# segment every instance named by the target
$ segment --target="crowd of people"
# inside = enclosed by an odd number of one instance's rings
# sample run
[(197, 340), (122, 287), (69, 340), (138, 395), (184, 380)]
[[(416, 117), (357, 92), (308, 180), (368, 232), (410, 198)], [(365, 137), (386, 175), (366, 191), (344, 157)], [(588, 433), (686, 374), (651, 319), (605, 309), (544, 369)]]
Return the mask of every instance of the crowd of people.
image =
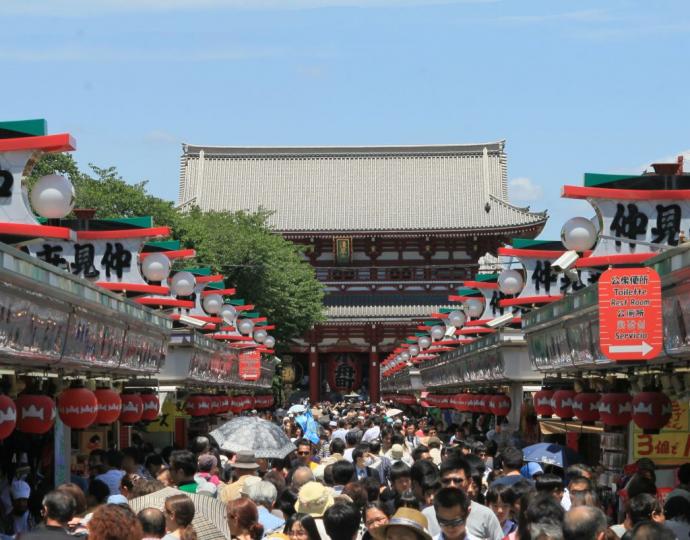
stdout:
[[(39, 506), (31, 507), (31, 486), (16, 473), (0, 496), (3, 505), (2, 538), (37, 539), (83, 537), (92, 540), (195, 540), (199, 538), (322, 540), (562, 540), (596, 540), (620, 538), (626, 540), (690, 539), (690, 463), (678, 470), (679, 486), (662, 501), (658, 496), (653, 463), (642, 459), (623, 487), (624, 501), (620, 511), (601, 503), (591, 469), (580, 463), (562, 469), (524, 462), (517, 440), (498, 428), (482, 435), (468, 422), (445, 430), (428, 418), (388, 414), (382, 405), (348, 404), (315, 406), (316, 429), (308, 429), (291, 415), (274, 418), (294, 442), (295, 450), (282, 459), (257, 459), (252, 451), (225, 452), (211, 436), (195, 436), (185, 449), (166, 448), (159, 451), (142, 441), (132, 448), (90, 451), (87, 473), (42, 495)], [(210, 508), (220, 508), (223, 522), (213, 533), (197, 530), (200, 517), (213, 522)], [(176, 488), (157, 505), (141, 505), (168, 488)]]

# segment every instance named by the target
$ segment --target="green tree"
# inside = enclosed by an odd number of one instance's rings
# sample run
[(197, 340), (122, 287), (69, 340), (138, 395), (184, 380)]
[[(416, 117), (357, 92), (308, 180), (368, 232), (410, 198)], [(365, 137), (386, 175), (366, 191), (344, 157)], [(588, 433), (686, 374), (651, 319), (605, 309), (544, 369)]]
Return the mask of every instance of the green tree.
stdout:
[(270, 212), (245, 213), (241, 211), (232, 213), (210, 212), (194, 209), (182, 216), (175, 233), (186, 246), (196, 249), (198, 262), (214, 268), (227, 277), (227, 282), (237, 287), (238, 295), (256, 305), (258, 310), (272, 322), (276, 324), (276, 330), (272, 333), (284, 344), (286, 340), (302, 335), (317, 322), (323, 321), (323, 287), (316, 278), (314, 270), (302, 257), (303, 249), (271, 231), (267, 223)]
[(156, 225), (175, 226), (179, 213), (175, 208), (173, 203), (151, 195), (146, 191), (147, 181), (129, 185), (120, 175), (115, 167), (103, 168), (89, 164), (93, 176), (80, 171), (71, 154), (52, 153), (43, 155), (34, 167), (28, 180), (30, 186), (41, 176), (55, 172), (67, 175), (74, 186), (76, 195), (75, 208), (86, 208), (95, 209), (97, 218), (152, 216)]
[(256, 213), (237, 212), (233, 213), (205, 212), (195, 208), (185, 214), (176, 209), (172, 202), (150, 195), (146, 190), (147, 182), (128, 184), (119, 174), (115, 167), (101, 168), (90, 164), (91, 174), (81, 172), (70, 154), (46, 154), (36, 164), (29, 179), (30, 185), (41, 176), (55, 172), (67, 175), (75, 187), (77, 208), (94, 208), (98, 218), (121, 217), (152, 216), (156, 225), (172, 226), (172, 237), (197, 251), (197, 264), (210, 266), (216, 271), (227, 277), (227, 285), (237, 287), (237, 296), (255, 305), (260, 312), (276, 325), (276, 330), (271, 332), (277, 339), (278, 346), (285, 346), (289, 339), (298, 337), (323, 318), (323, 287), (316, 279), (314, 270), (302, 257), (303, 249), (274, 233), (266, 223), (270, 213), (264, 210)]

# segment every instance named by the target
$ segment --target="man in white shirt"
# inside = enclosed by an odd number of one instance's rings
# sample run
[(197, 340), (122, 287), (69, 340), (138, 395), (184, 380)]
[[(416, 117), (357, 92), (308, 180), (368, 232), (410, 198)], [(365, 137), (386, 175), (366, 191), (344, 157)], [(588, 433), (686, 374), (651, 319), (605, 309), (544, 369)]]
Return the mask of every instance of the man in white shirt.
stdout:
[(436, 520), (440, 528), (440, 532), (434, 536), (434, 540), (479, 540), (478, 538), (468, 533), (466, 524), (470, 513), (470, 499), (461, 489), (449, 487), (450, 488), (443, 488), (437, 492), (434, 498), (434, 508)]
[[(474, 501), (471, 501), (465, 525), (466, 531), (470, 538), (474, 537), (489, 540), (502, 540), (504, 536), (499, 522), (496, 516), (489, 508)], [(471, 480), (470, 466), (466, 460), (456, 455), (450, 455), (442, 462), (440, 470), (442, 488), (453, 487), (458, 488), (467, 493)], [(428, 518), (429, 532), (433, 535), (437, 535), (442, 531), (436, 518), (436, 514), (432, 506), (423, 510), (423, 514)]]
[(379, 427), (380, 420), (378, 417), (374, 417), (367, 420), (365, 425), (368, 429), (364, 433), (362, 437), (362, 442), (370, 442), (379, 438), (380, 434), (380, 425)]

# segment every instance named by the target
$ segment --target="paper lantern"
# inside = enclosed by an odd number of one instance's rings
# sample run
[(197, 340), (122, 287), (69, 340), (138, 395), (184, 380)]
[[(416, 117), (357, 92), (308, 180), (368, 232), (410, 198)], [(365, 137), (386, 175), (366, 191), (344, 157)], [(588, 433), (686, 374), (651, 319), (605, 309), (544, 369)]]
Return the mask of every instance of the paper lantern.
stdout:
[(156, 420), (159, 414), (160, 404), (158, 396), (154, 393), (146, 393), (141, 395), (143, 410), (141, 418), (142, 421), (150, 422)]
[(124, 424), (133, 424), (138, 422), (142, 419), (143, 411), (143, 402), (140, 394), (121, 394), (122, 405), (121, 412), (119, 417), (119, 421)]
[(190, 416), (195, 417), (207, 416), (207, 415), (211, 414), (211, 402), (209, 396), (199, 395), (192, 395), (187, 399), (185, 407), (186, 411)]
[(35, 211), (42, 217), (52, 219), (63, 218), (71, 212), (74, 204), (75, 194), (74, 188), (70, 181), (64, 176), (56, 174), (51, 174), (42, 177), (37, 181), (31, 191), (30, 197), (31, 203)]
[(568, 420), (573, 418), (573, 399), (576, 394), (573, 390), (559, 390), (553, 393), (552, 404), (553, 412), (560, 418), (564, 420)]
[(70, 428), (77, 429), (84, 429), (93, 424), (96, 420), (98, 412), (98, 403), (95, 393), (86, 388), (68, 388), (61, 393), (58, 397), (58, 411), (61, 421)]
[(49, 397), (44, 395), (22, 394), (16, 399), (17, 419), (16, 429), (24, 433), (35, 434), (43, 434), (48, 432), (52, 427), (54, 423), (56, 411), (54, 401)]
[(555, 391), (543, 389), (536, 392), (534, 396), (534, 405), (535, 411), (538, 415), (546, 417), (550, 416), (554, 413), (552, 405), (552, 398)]
[(632, 418), (636, 425), (643, 429), (644, 431), (657, 432), (667, 424), (671, 417), (672, 413), (672, 405), (671, 401), (664, 393), (658, 392), (640, 392), (632, 399)]
[(483, 414), (490, 414), (491, 412), (489, 405), (490, 400), (491, 396), (487, 395), (478, 395), (478, 401), (477, 412)]
[(501, 394), (499, 395), (495, 395), (490, 397), (489, 402), (489, 408), (491, 413), (497, 416), (507, 416), (510, 412), (512, 403), (510, 397)]
[(632, 397), (626, 393), (607, 393), (602, 395), (599, 404), (599, 413), (601, 422), (608, 426), (627, 426), (632, 418)]
[(220, 397), (220, 410), (221, 414), (227, 413), (230, 409), (230, 398), (226, 395)]
[(108, 425), (113, 423), (119, 418), (122, 407), (122, 401), (119, 394), (110, 388), (99, 388), (94, 393), (96, 397), (98, 405), (98, 410), (95, 422), (97, 424)]
[(17, 409), (13, 400), (5, 395), (0, 395), (0, 440), (5, 440), (14, 430), (17, 423)]
[(599, 404), (601, 397), (600, 393), (590, 392), (578, 393), (573, 399), (572, 408), (574, 417), (583, 422), (593, 422), (599, 420), (600, 416), (599, 409)]
[(141, 265), (142, 273), (147, 280), (153, 282), (161, 282), (167, 279), (169, 275), (171, 266), (170, 259), (162, 253), (158, 252), (154, 252), (149, 254), (142, 260)]
[(222, 400), (220, 396), (210, 396), (210, 410), (211, 410), (210, 414), (217, 415), (223, 413), (222, 406)]
[(497, 282), (498, 281), (499, 290), (506, 295), (513, 295), (519, 293), (524, 286), (524, 279), (520, 271), (513, 269), (503, 270), (499, 275)]
[(595, 227), (591, 220), (583, 217), (574, 217), (565, 222), (562, 228), (561, 235), (562, 242), (568, 250), (573, 250), (579, 252), (583, 252), (591, 249), (597, 241), (597, 232)]

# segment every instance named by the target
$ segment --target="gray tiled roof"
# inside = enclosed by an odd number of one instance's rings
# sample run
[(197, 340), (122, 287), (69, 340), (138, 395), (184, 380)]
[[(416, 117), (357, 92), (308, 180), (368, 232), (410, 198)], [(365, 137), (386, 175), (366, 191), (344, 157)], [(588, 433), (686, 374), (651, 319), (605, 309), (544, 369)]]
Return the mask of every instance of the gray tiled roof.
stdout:
[(409, 292), (400, 294), (395, 293), (391, 294), (361, 293), (335, 293), (327, 294), (324, 299), (324, 305), (328, 307), (363, 306), (422, 306), (446, 304), (450, 293), (440, 294), (437, 292), (419, 293), (415, 292)]
[(409, 321), (410, 319), (427, 318), (433, 313), (444, 307), (454, 307), (449, 305), (353, 305), (351, 306), (327, 306), (325, 312), (328, 322), (336, 322), (346, 320), (370, 320), (403, 319)]
[[(205, 210), (256, 210), (262, 207), (275, 212), (271, 218), (271, 225), (280, 232), (339, 231), (345, 232), (370, 231), (438, 231), (477, 230), (477, 234), (494, 228), (533, 226), (545, 223), (546, 215), (508, 204), (506, 157), (503, 141), (489, 143), (466, 145), (349, 147), (223, 147), (183, 145), (179, 199), (180, 205), (194, 204)], [(491, 210), (484, 210), (488, 201)]]

